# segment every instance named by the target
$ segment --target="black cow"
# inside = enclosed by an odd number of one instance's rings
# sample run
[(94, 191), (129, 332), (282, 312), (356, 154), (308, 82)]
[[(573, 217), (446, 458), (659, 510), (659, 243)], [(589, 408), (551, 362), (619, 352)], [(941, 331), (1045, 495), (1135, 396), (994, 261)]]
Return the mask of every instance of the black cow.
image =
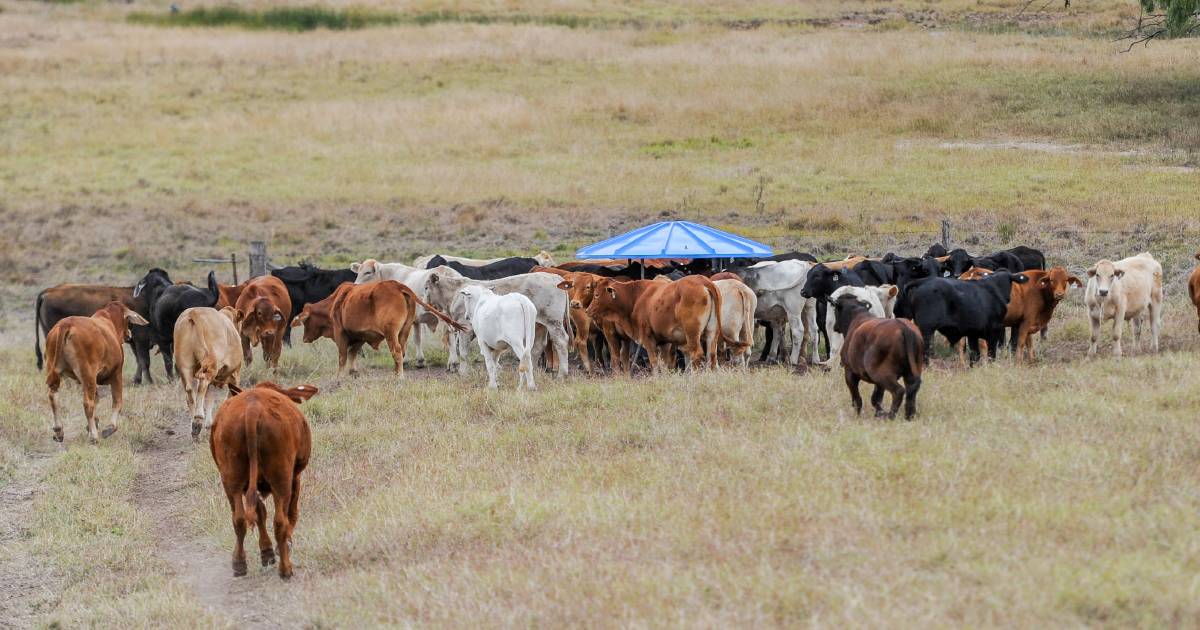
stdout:
[(898, 294), (894, 309), (894, 316), (900, 318), (911, 318), (907, 303), (904, 297), (910, 282), (922, 278), (939, 276), (941, 272), (941, 265), (935, 258), (927, 256), (919, 258), (915, 257), (897, 258), (893, 253), (883, 258), (891, 264), (893, 283), (898, 288)]
[(948, 251), (943, 245), (935, 243), (929, 247), (924, 256), (929, 257), (936, 258), (948, 255)]
[(825, 342), (825, 352), (821, 356), (826, 359), (830, 345), (827, 332), (826, 321), (829, 299), (835, 290), (844, 286), (852, 286), (861, 287), (867, 284), (856, 268), (846, 269), (833, 269), (823, 264), (817, 264), (809, 270), (801, 295), (806, 298), (816, 298), (816, 316), (818, 329), (820, 336)]
[(1045, 258), (1042, 252), (1036, 249), (1025, 246), (1017, 246), (1005, 251), (1015, 256), (1020, 261), (1023, 266), (1023, 270), (1047, 270)]
[(144, 295), (150, 314), (149, 321), (156, 337), (160, 351), (164, 356), (164, 364), (169, 379), (173, 376), (173, 339), (175, 323), (184, 310), (194, 307), (214, 307), (220, 296), (214, 272), (210, 271), (207, 277), (207, 290), (196, 287), (190, 284), (172, 284), (165, 271), (154, 269), (134, 287), (134, 298)]
[(812, 255), (807, 253), (795, 251), (791, 251), (786, 253), (773, 255), (768, 257), (756, 258), (739, 258), (733, 259), (727, 266), (728, 268), (743, 267), (751, 266), (760, 262), (769, 261), (781, 262), (788, 260), (799, 260), (814, 263), (820, 262)]
[(477, 280), (494, 280), (527, 273), (540, 264), (536, 259), (525, 257), (512, 257), (481, 266), (472, 266), (464, 265), (455, 261), (448, 261), (438, 254), (432, 258), (428, 264), (428, 269), (444, 265), (450, 267), (465, 277)]
[(942, 277), (957, 277), (973, 266), (996, 271), (1002, 270), (1016, 273), (1026, 270), (1020, 258), (1008, 251), (997, 252), (991, 255), (975, 257), (970, 255), (963, 249), (959, 248), (950, 252), (948, 258), (942, 266)]
[(939, 277), (918, 279), (910, 283), (905, 299), (913, 320), (921, 331), (924, 341), (926, 362), (929, 358), (934, 332), (938, 332), (947, 338), (952, 346), (965, 336), (969, 343), (971, 365), (979, 358), (979, 339), (987, 340), (989, 357), (994, 358), (997, 349), (1002, 344), (1004, 333), (1003, 323), (1010, 297), (1012, 282), (1023, 283), (1029, 279), (1022, 274), (1010, 274), (1004, 270), (982, 279), (970, 281)]
[(271, 274), (281, 280), (287, 288), (292, 306), (292, 311), (288, 318), (288, 323), (283, 340), (290, 345), (291, 322), (302, 310), (306, 304), (320, 302), (328, 297), (342, 284), (346, 282), (353, 283), (358, 275), (349, 269), (328, 270), (319, 268), (307, 263), (302, 263), (298, 266), (293, 266), (272, 270)]

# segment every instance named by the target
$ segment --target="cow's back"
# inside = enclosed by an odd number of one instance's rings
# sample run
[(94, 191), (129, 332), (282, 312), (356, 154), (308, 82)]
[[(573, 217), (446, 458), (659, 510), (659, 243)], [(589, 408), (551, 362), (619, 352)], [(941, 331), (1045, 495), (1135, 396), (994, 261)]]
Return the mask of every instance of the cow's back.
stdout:
[(104, 324), (93, 317), (70, 316), (62, 319), (47, 333), (46, 340), (48, 368), (78, 376), (81, 369), (97, 369), (97, 380), (103, 381), (112, 375), (112, 371), (120, 371), (124, 358), (122, 344), (111, 327)]
[(230, 371), (241, 368), (242, 356), (240, 336), (236, 326), (229, 318), (213, 308), (205, 307), (194, 307), (185, 310), (178, 319), (174, 331), (174, 349), (176, 364), (182, 365), (186, 362), (195, 367), (199, 367), (208, 356), (215, 360), (218, 367), (227, 367)]
[(405, 321), (411, 321), (415, 315), (415, 305), (396, 281), (383, 281), (360, 285), (345, 285), (339, 289), (335, 296), (330, 312), (334, 329), (350, 336), (368, 335), (372, 338), (377, 335), (382, 336), (394, 326), (400, 326)]
[(268, 471), (275, 470), (279, 472), (298, 473), (306, 467), (311, 453), (311, 434), (300, 408), (282, 393), (264, 388), (254, 388), (245, 391), (224, 402), (218, 410), (210, 435), (210, 447), (214, 460), (223, 479), (230, 476), (244, 480), (248, 473), (250, 445), (246, 443), (248, 425), (253, 422), (259, 463), (259, 483), (270, 477)]
[(1152, 302), (1160, 302), (1162, 298), (1162, 268), (1160, 263), (1147, 253), (1143, 253), (1138, 255), (1123, 259), (1114, 264), (1116, 268), (1125, 272), (1121, 280), (1121, 286), (1127, 314), (1140, 312)]

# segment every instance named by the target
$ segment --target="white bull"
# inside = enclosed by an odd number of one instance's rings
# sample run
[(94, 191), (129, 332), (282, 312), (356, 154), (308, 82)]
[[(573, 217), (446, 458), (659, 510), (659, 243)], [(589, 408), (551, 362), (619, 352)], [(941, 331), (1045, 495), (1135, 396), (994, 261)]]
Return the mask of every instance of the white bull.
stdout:
[[(428, 302), (457, 319), (465, 315), (461, 305), (455, 304), (458, 292), (466, 286), (482, 286), (500, 295), (516, 293), (526, 296), (534, 305), (537, 315), (537, 326), (534, 353), (540, 356), (548, 340), (553, 346), (559, 377), (565, 377), (568, 372), (568, 346), (570, 337), (567, 331), (569, 312), (569, 296), (557, 286), (563, 279), (558, 275), (542, 272), (518, 275), (491, 281), (480, 281), (464, 278), (448, 267), (440, 266), (432, 269), (423, 289)], [(450, 346), (449, 370), (457, 366), (459, 373), (465, 373), (467, 351), (473, 326), (468, 324), (468, 331), (464, 333), (454, 333)]]
[[(418, 257), (413, 262), (413, 267), (421, 269), (425, 269), (433, 258), (439, 255), (448, 262), (457, 262), (466, 266), (479, 267), (503, 260), (505, 260), (505, 257), (486, 259), (479, 259), (455, 256), (444, 254), (431, 254)], [(554, 266), (554, 260), (549, 252), (543, 250), (533, 257), (542, 266), (550, 267)]]
[(1151, 330), (1151, 347), (1154, 352), (1159, 351), (1159, 335), (1161, 326), (1163, 293), (1162, 284), (1162, 266), (1148, 252), (1114, 262), (1103, 259), (1087, 271), (1089, 277), (1085, 292), (1085, 303), (1088, 307), (1091, 332), (1091, 341), (1088, 356), (1096, 354), (1101, 325), (1106, 320), (1113, 319), (1114, 356), (1121, 356), (1123, 327), (1124, 321), (1131, 321), (1134, 331), (1136, 345), (1140, 346), (1143, 322), (1147, 319)]
[[(816, 303), (814, 298), (806, 298), (801, 295), (809, 271), (813, 265), (807, 261), (788, 260), (779, 262), (766, 261), (738, 270), (738, 274), (755, 293), (758, 299), (754, 318), (772, 323), (775, 333), (773, 343), (778, 344), (782, 342), (784, 320), (790, 326), (793, 338), (793, 343), (789, 362), (794, 365), (798, 363), (803, 346), (811, 343), (811, 362), (818, 362), (818, 338), (816, 322)], [(775, 345), (771, 350), (775, 351), (779, 345)]]
[(826, 322), (826, 328), (829, 339), (829, 359), (821, 365), (835, 367), (840, 364), (840, 352), (845, 336), (835, 330), (836, 318), (836, 308), (833, 306), (842, 295), (853, 295), (861, 302), (868, 305), (870, 313), (874, 316), (880, 318), (894, 318), (894, 306), (898, 293), (898, 289), (895, 285), (883, 284), (885, 285), (860, 287), (850, 286), (840, 287), (833, 292), (829, 299), (830, 307), (827, 311)]
[[(350, 269), (357, 274), (355, 285), (386, 280), (395, 280), (407, 286), (421, 299), (429, 301), (426, 295), (426, 281), (433, 271), (409, 266), (402, 263), (381, 263), (373, 259), (368, 259), (361, 263), (352, 263)], [(412, 335), (417, 351), (417, 367), (423, 367), (425, 363), (423, 344), (423, 326), (435, 328), (439, 320), (419, 305), (415, 308), (417, 322), (412, 331)], [(448, 271), (447, 275), (462, 276), (452, 269), (444, 268)]]
[(488, 386), (494, 389), (498, 387), (499, 358), (506, 350), (510, 350), (518, 357), (518, 389), (525, 385), (530, 390), (535, 390), (533, 360), (533, 351), (537, 310), (532, 301), (519, 293), (498, 295), (486, 287), (476, 284), (468, 284), (457, 291), (458, 298), (453, 303), (464, 311), (463, 321), (470, 326), (475, 335), (488, 372)]

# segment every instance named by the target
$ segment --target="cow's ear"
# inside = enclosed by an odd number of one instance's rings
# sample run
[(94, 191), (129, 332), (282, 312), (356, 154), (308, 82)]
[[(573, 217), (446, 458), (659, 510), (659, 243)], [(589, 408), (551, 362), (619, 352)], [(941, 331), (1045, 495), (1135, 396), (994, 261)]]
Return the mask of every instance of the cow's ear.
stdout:
[(1078, 287), (1082, 288), (1084, 285), (1082, 281), (1077, 277), (1073, 275), (1070, 275), (1067, 280), (1069, 284), (1073, 284)]
[(1094, 267), (1087, 269), (1086, 274), (1090, 277), (1094, 277), (1096, 274), (1096, 269), (1097, 268)]
[(233, 311), (232, 316), (234, 323), (240, 325), (244, 321), (245, 317), (245, 313), (239, 309), (232, 309)]
[(1125, 272), (1124, 271), (1120, 269), (1116, 269), (1115, 271), (1114, 269), (1114, 277), (1119, 278), (1123, 277), (1123, 276)]
[(437, 284), (439, 281), (439, 277), (435, 272), (434, 274), (430, 274), (428, 281), (431, 284)]
[(286, 396), (296, 403), (301, 404), (318, 393), (318, 388), (314, 386), (305, 384), (283, 391)]
[(124, 317), (130, 324), (139, 325), (147, 325), (150, 323), (140, 315), (131, 309), (125, 308), (124, 311)]
[(570, 290), (574, 286), (572, 280), (564, 280), (557, 284), (557, 288), (564, 290)]
[(357, 262), (353, 262), (350, 266), (350, 270), (355, 273), (359, 273), (361, 266), (361, 264)]
[(613, 287), (609, 286), (610, 287), (606, 287), (607, 292), (610, 296), (614, 301), (617, 297), (616, 291)]

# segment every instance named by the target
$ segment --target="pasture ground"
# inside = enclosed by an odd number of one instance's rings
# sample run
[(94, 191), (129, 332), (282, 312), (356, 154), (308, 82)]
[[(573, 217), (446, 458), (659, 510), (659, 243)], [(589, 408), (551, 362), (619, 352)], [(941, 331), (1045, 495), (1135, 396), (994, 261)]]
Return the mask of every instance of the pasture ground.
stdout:
[[(1125, 55), (1110, 39), (1137, 11), (1133, 1), (1078, 3), (1068, 10), (1017, 15), (1023, 2), (872, 3), (699, 0), (664, 9), (655, 2), (354, 3), (410, 17), (445, 11), (433, 22), (341, 33), (170, 28), (129, 22), (130, 12), (165, 13), (167, 4), (0, 2), (0, 567), (0, 619), (19, 627), (305, 625), (521, 625), (1200, 626), (1199, 336), (1182, 284), (1200, 240), (1196, 195), (1197, 41), (1161, 42)], [(331, 343), (285, 349), (279, 382), (317, 384), (323, 392), (304, 406), (315, 435), (295, 544), (296, 578), (284, 585), (269, 570), (228, 578), (232, 531), (207, 448), (191, 444), (178, 383), (160, 384), (128, 388), (123, 428), (98, 449), (84, 443), (77, 387), (67, 386), (67, 446), (49, 442), (45, 391), (30, 350), (32, 298), (41, 287), (68, 281), (130, 284), (152, 265), (197, 282), (207, 269), (189, 260), (241, 251), (252, 237), (269, 241), (274, 261), (404, 260), (435, 250), (494, 255), (550, 250), (564, 259), (578, 245), (662, 217), (693, 218), (832, 258), (851, 252), (922, 252), (945, 217), (973, 252), (1029, 243), (1078, 273), (1094, 260), (1151, 250), (1165, 264), (1168, 301), (1163, 355), (1085, 360), (1087, 327), (1078, 290), (1056, 316), (1041, 364), (1017, 369), (1007, 359), (968, 372), (941, 358), (927, 374), (916, 423), (853, 417), (840, 373), (769, 368), (653, 378), (540, 376), (537, 393), (486, 390), (480, 366), (465, 380), (442, 374), (443, 355), (397, 384), (385, 355), (370, 353), (364, 377), (337, 382)], [(257, 362), (247, 380), (268, 377)]]

